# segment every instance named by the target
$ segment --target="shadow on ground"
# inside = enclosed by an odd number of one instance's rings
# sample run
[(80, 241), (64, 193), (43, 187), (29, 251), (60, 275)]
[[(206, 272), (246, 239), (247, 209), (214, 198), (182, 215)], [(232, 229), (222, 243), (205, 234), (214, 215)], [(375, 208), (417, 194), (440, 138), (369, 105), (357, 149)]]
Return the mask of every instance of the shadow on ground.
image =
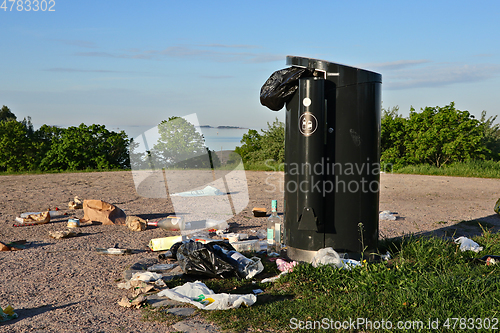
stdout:
[(21, 309), (15, 309), (15, 312), (18, 316), (18, 318), (8, 321), (0, 323), (0, 326), (8, 326), (22, 320), (28, 319), (34, 317), (43, 313), (72, 306), (78, 304), (77, 302), (72, 302), (74, 303), (70, 303), (58, 306), (55, 306), (51, 304), (37, 307), (33, 308)]
[(447, 222), (435, 222), (440, 225), (441, 223), (442, 227), (428, 232), (418, 233), (415, 235), (446, 237), (459, 238), (457, 237), (464, 236), (469, 238), (481, 235), (485, 231), (495, 233), (500, 231), (500, 215), (496, 214), (486, 216), (476, 219), (462, 221), (457, 223)]

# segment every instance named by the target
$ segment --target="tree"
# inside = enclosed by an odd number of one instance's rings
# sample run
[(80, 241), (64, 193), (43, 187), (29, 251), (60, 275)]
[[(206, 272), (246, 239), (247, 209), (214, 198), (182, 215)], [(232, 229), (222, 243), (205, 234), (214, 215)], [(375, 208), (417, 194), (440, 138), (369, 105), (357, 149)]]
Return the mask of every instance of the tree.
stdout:
[(284, 123), (279, 121), (277, 117), (272, 124), (267, 123), (269, 129), (265, 130), (261, 130), (262, 134), (259, 134), (256, 130), (250, 129), (247, 134), (244, 134), (242, 140), (240, 141), (243, 145), (240, 147), (236, 147), (235, 152), (239, 154), (244, 162), (262, 162), (270, 159), (279, 163), (284, 162), (284, 142), (285, 132)]
[(399, 167), (411, 164), (428, 164), (440, 167), (447, 164), (475, 159), (484, 159), (489, 152), (484, 143), (484, 126), (467, 111), (457, 110), (453, 102), (443, 107), (427, 107), (418, 112), (411, 108), (409, 118), (404, 118), (397, 113), (398, 109), (385, 110), (382, 118), (381, 141), (381, 158), (382, 162), (395, 164), (394, 166)]
[(483, 133), (483, 142), (487, 149), (490, 151), (488, 155), (489, 158), (495, 160), (500, 160), (500, 124), (494, 124), (495, 120), (496, 120), (497, 116), (492, 116), (486, 119), (486, 111), (483, 110), (481, 116), (480, 123)]
[(79, 127), (69, 127), (61, 131), (49, 126), (43, 128), (43, 132), (38, 133), (39, 137), (44, 137), (51, 141), (50, 148), (40, 163), (41, 170), (69, 170), (102, 169), (129, 168), (130, 164), (128, 152), (128, 147), (129, 141), (124, 131), (118, 133), (107, 130), (104, 125), (97, 125), (95, 124), (88, 126), (82, 123)]
[(285, 132), (284, 123), (279, 121), (277, 117), (272, 124), (267, 123), (269, 129), (265, 130), (262, 130), (261, 149), (256, 155), (260, 156), (260, 160), (266, 160), (270, 159), (280, 163), (284, 162), (285, 148), (284, 150), (285, 140)]
[(259, 151), (261, 148), (261, 136), (258, 131), (253, 129), (249, 129), (248, 133), (244, 134), (240, 142), (243, 145), (235, 148), (235, 152), (240, 155), (242, 160), (245, 162), (251, 161), (250, 160), (252, 153)]
[(166, 168), (174, 167), (177, 168), (209, 168), (219, 166), (220, 162), (216, 154), (212, 152), (206, 147), (203, 135), (196, 130), (195, 126), (182, 117), (171, 117), (161, 122), (158, 126), (159, 139), (150, 152), (152, 158), (156, 164)]
[(0, 110), (0, 122), (3, 121), (5, 121), (16, 120), (17, 118), (11, 111), (7, 106), (3, 105), (3, 106)]
[(32, 148), (31, 143), (27, 136), (26, 127), (20, 122), (12, 119), (8, 120), (0, 121), (0, 171), (20, 171), (29, 170), (34, 168), (34, 162), (29, 153)]
[(387, 109), (382, 109), (383, 112), (381, 122), (381, 161), (394, 165), (396, 167), (405, 165), (404, 160), (406, 152), (406, 148), (404, 143), (406, 134), (406, 122), (408, 121), (399, 114), (399, 106)]
[(453, 102), (448, 105), (443, 107), (427, 107), (418, 114), (412, 107), (407, 124), (407, 134), (405, 142), (406, 150), (406, 160), (412, 164), (427, 163), (439, 167), (454, 162), (460, 162), (475, 159), (484, 159), (487, 151), (482, 142), (483, 134), (479, 121), (475, 119), (468, 111), (461, 111), (456, 109)]

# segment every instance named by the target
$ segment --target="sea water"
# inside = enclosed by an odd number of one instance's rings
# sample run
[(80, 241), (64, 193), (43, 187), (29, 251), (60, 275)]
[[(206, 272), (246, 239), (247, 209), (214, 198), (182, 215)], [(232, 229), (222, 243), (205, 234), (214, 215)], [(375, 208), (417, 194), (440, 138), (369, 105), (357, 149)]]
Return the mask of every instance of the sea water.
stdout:
[[(205, 139), (205, 145), (211, 150), (219, 151), (222, 150), (234, 150), (238, 146), (242, 146), (241, 140), (244, 134), (248, 133), (249, 128), (229, 128), (207, 127), (198, 127), (197, 130), (201, 131)], [(125, 126), (117, 128), (110, 128), (111, 131), (118, 132), (123, 130), (129, 138), (135, 138), (151, 129), (151, 127), (139, 126)]]

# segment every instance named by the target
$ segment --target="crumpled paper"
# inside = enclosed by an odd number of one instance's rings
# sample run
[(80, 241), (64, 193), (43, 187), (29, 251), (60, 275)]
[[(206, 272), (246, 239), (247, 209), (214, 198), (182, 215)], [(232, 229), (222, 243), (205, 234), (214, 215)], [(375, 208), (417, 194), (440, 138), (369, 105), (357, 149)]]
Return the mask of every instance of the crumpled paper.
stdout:
[(181, 286), (171, 289), (167, 289), (158, 293), (158, 296), (167, 297), (174, 300), (191, 304), (203, 310), (224, 310), (241, 307), (241, 305), (250, 306), (256, 302), (257, 298), (254, 294), (230, 294), (224, 293), (216, 294), (203, 283), (199, 281), (188, 282)]
[(134, 299), (129, 300), (128, 298), (124, 296), (118, 303), (121, 306), (130, 308), (131, 307), (141, 308), (140, 307), (142, 302), (143, 303), (146, 299), (147, 298), (143, 295), (140, 295)]
[(51, 238), (57, 239), (74, 237), (78, 235), (79, 233), (79, 231), (73, 230), (65, 230), (61, 231), (49, 231), (49, 234)]
[(128, 228), (133, 231), (142, 231), (146, 230), (147, 225), (146, 221), (139, 217), (135, 216), (127, 216), (126, 218), (126, 222), (125, 222)]

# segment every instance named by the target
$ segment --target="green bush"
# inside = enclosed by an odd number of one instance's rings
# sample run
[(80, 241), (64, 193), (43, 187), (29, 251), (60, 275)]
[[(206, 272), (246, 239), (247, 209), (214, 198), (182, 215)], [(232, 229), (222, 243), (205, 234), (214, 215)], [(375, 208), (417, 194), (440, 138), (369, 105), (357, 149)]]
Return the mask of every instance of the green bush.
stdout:
[(245, 164), (249, 164), (253, 163), (262, 164), (267, 160), (272, 160), (279, 163), (284, 162), (284, 142), (285, 132), (284, 123), (279, 121), (277, 118), (272, 124), (267, 123), (269, 129), (265, 130), (261, 130), (262, 134), (259, 134), (256, 130), (250, 129), (247, 134), (244, 134), (242, 140), (240, 141), (243, 145), (240, 147), (236, 147), (235, 152), (239, 154)]
[[(468, 111), (457, 110), (453, 102), (443, 107), (427, 107), (419, 113), (412, 108), (409, 117), (405, 118), (398, 114), (398, 107), (388, 110), (384, 110), (381, 123), (381, 162), (394, 164), (396, 169), (409, 165), (427, 164), (440, 167), (454, 163), (475, 160), (483, 160), (491, 156), (491, 150), (486, 147), (485, 134), (492, 126), (492, 118), (488, 122), (476, 120)], [(489, 143), (491, 147), (495, 140), (490, 133)]]

